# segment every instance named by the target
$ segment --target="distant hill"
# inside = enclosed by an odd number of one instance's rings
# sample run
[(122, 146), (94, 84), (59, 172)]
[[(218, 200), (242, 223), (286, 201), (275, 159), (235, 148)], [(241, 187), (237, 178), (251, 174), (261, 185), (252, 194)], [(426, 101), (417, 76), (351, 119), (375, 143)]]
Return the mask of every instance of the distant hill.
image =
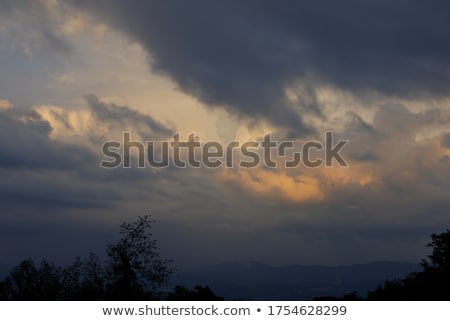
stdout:
[(190, 287), (197, 284), (210, 286), (216, 294), (229, 299), (272, 300), (309, 300), (315, 297), (344, 295), (354, 291), (363, 296), (387, 279), (404, 278), (407, 274), (421, 270), (419, 264), (391, 262), (376, 262), (365, 264), (351, 265), (331, 267), (327, 266), (311, 266), (295, 265), (276, 267), (254, 262), (246, 264), (242, 263), (228, 263), (203, 267), (181, 271), (173, 279), (173, 284), (182, 284)]

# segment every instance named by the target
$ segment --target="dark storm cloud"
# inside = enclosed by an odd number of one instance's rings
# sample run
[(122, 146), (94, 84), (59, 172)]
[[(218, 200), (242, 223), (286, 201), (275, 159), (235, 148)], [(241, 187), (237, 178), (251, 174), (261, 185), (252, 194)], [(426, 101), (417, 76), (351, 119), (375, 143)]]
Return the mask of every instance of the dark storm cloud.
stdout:
[(450, 3), (442, 1), (435, 2), (413, 1), (241, 1), (98, 1), (72, 1), (76, 6), (87, 9), (94, 15), (132, 36), (147, 48), (153, 59), (152, 69), (169, 74), (182, 89), (194, 95), (207, 103), (225, 105), (230, 109), (246, 115), (261, 116), (307, 131), (297, 114), (285, 103), (284, 88), (296, 81), (307, 81), (311, 87), (321, 82), (360, 93), (368, 91), (377, 91), (383, 94), (410, 98), (420, 95), (447, 95), (450, 82), (450, 21), (449, 17)]
[(93, 176), (92, 168), (97, 166), (97, 158), (92, 151), (79, 145), (65, 143), (52, 140), (49, 136), (52, 129), (49, 123), (32, 110), (14, 108), (6, 111), (0, 111), (0, 174), (2, 178), (0, 182), (0, 210), (9, 211), (19, 205), (30, 209), (69, 208), (85, 208), (108, 207), (107, 201), (120, 196), (108, 189), (98, 189), (96, 185), (83, 183), (83, 176)]
[(156, 121), (151, 116), (145, 115), (129, 108), (128, 106), (118, 106), (115, 104), (107, 104), (100, 101), (96, 95), (91, 94), (85, 96), (85, 99), (96, 118), (103, 124), (109, 123), (113, 126), (118, 126), (124, 128), (138, 124), (143, 124), (145, 133), (139, 133), (145, 136), (146, 135), (151, 134), (153, 138), (160, 137), (169, 136), (174, 133), (174, 129), (171, 129)]
[[(69, 111), (43, 106), (53, 116), (47, 122), (34, 112), (13, 108), (0, 112), (0, 252), (14, 257), (19, 253), (57, 252), (69, 237), (74, 252), (86, 228), (98, 220), (102, 222), (89, 239), (93, 246), (105, 241), (95, 238), (96, 231), (105, 231), (110, 220), (129, 219), (150, 209), (165, 225), (161, 238), (169, 249), (187, 262), (259, 259), (272, 263), (287, 262), (359, 262), (382, 258), (416, 258), (415, 250), (425, 243), (416, 241), (449, 224), (450, 162), (434, 145), (420, 145), (415, 137), (430, 127), (445, 127), (448, 116), (439, 109), (417, 113), (401, 105), (383, 105), (375, 114), (373, 122), (368, 122), (355, 112), (347, 114), (347, 127), (336, 137), (352, 141), (345, 150), (350, 156), (349, 179), (317, 176), (325, 196), (322, 202), (290, 203), (278, 198), (278, 190), (255, 195), (239, 181), (233, 184), (222, 181), (210, 173), (170, 168), (162, 171), (127, 169), (104, 170), (98, 167), (101, 143), (130, 128), (142, 137), (162, 137), (172, 133), (171, 129), (151, 118), (126, 107), (100, 101), (95, 95), (86, 97), (90, 119), (79, 117), (80, 126), (71, 127)], [(212, 105), (223, 105), (240, 115), (270, 119), (296, 134), (312, 131), (300, 118), (306, 114), (325, 119), (316, 90), (317, 86), (327, 85), (362, 96), (373, 91), (383, 100), (387, 96), (414, 98), (419, 95), (436, 97), (448, 95), (449, 78), (450, 34), (447, 3), (410, 1), (240, 1), (81, 1), (72, 2), (141, 43), (149, 52), (153, 69), (170, 76), (183, 90)], [(58, 48), (58, 27), (46, 19), (47, 9), (32, 1), (0, 1), (0, 17), (13, 19), (28, 11), (21, 33), (33, 50)], [(47, 65), (36, 62), (37, 72), (26, 73), (17, 84), (26, 97), (37, 88), (36, 80), (46, 83), (44, 70), (55, 68), (53, 55)], [(65, 135), (50, 137), (53, 128), (66, 128), (70, 139), (81, 134), (82, 144), (67, 144)], [(1, 78), (13, 81), (5, 73), (21, 73), (24, 61), (8, 58), (14, 72), (5, 70)], [(450, 147), (450, 138), (442, 135), (439, 146)], [(286, 100), (285, 87), (293, 91), (296, 99)], [(70, 234), (72, 220), (78, 221), (77, 233)], [(45, 98), (30, 103), (40, 105)], [(35, 82), (23, 84), (25, 78)]]
[(0, 168), (60, 169), (64, 169), (76, 167), (77, 165), (91, 163), (95, 162), (95, 158), (90, 151), (77, 145), (65, 144), (50, 140), (49, 135), (52, 129), (49, 123), (41, 118), (37, 113), (31, 110), (20, 110), (12, 109), (5, 111), (0, 111)]
[[(164, 178), (171, 173), (154, 173), (149, 170), (144, 173), (135, 169), (110, 171), (99, 168), (101, 153), (102, 136), (95, 137), (93, 132), (87, 138), (91, 145), (98, 146), (97, 152), (86, 145), (71, 143), (51, 138), (52, 126), (35, 111), (27, 108), (11, 108), (6, 110), (0, 110), (0, 175), (2, 179), (0, 183), (0, 210), (11, 210), (17, 203), (29, 209), (82, 208), (107, 208), (130, 195), (120, 190), (122, 184), (137, 183), (150, 179), (155, 182), (160, 177)], [(94, 115), (102, 125), (108, 124), (116, 130), (121, 132), (131, 128), (140, 129), (143, 133), (152, 137), (160, 137), (173, 133), (149, 116), (143, 115), (128, 108), (100, 102), (94, 94), (85, 98)], [(56, 121), (71, 130), (67, 114), (60, 114)]]
[[(95, 219), (103, 215), (110, 221), (119, 215), (125, 220), (130, 219), (126, 215), (145, 214), (150, 204), (161, 203), (162, 193), (167, 189), (168, 198), (173, 196), (169, 188), (164, 185), (171, 173), (167, 171), (156, 173), (150, 170), (126, 169), (106, 170), (99, 167), (101, 155), (101, 144), (97, 150), (92, 148), (101, 138), (90, 135), (95, 133), (78, 133), (71, 126), (69, 113), (57, 113), (54, 106), (40, 106), (53, 116), (48, 120), (32, 108), (11, 107), (7, 109), (0, 109), (0, 207), (0, 252), (5, 260), (15, 263), (24, 257), (41, 257), (63, 259), (102, 248), (106, 243), (104, 235), (108, 236), (111, 230), (104, 222), (98, 226)], [(138, 128), (157, 137), (167, 134), (168, 129), (151, 118), (133, 111), (127, 108), (101, 102), (92, 94), (87, 99), (92, 114), (89, 120), (83, 119), (83, 125), (93, 122), (96, 131), (95, 124), (108, 125), (121, 132), (129, 128)], [(68, 130), (73, 130), (73, 135), (84, 134), (82, 143), (70, 143), (51, 136), (54, 127), (63, 127)], [(143, 202), (142, 209), (136, 203)]]

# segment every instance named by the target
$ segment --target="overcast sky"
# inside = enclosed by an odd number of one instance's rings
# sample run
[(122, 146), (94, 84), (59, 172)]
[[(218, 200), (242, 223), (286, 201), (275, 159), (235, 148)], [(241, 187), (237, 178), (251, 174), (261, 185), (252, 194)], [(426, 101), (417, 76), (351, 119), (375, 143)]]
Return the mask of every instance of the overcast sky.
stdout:
[[(61, 263), (92, 251), (101, 254), (106, 243), (116, 240), (119, 223), (150, 213), (156, 221), (153, 229), (164, 256), (175, 260), (175, 267), (233, 261), (258, 261), (270, 264), (346, 264), (381, 260), (418, 261), (427, 254), (425, 246), (431, 233), (444, 231), (450, 224), (450, 2), (441, 1), (206, 1), (0, 0), (0, 261), (14, 264), (25, 257), (45, 258)], [(133, 168), (101, 169), (102, 143), (119, 138), (126, 130), (135, 141), (168, 140), (176, 131), (185, 139), (193, 131), (201, 142), (258, 141), (269, 131), (277, 140), (290, 139), (300, 144), (311, 139), (322, 141), (325, 131), (332, 131), (337, 139), (349, 140), (342, 152), (350, 167), (291, 168), (259, 166), (253, 169)]]

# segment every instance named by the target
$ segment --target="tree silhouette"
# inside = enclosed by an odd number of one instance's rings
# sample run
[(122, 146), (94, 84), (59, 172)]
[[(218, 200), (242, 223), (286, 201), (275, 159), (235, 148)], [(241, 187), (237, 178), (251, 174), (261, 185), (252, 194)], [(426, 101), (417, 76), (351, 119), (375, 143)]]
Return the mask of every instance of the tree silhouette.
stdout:
[(444, 233), (431, 235), (431, 242), (426, 245), (432, 248), (432, 254), (428, 256), (430, 261), (424, 260), (422, 262), (423, 271), (412, 273), (404, 279), (400, 280), (391, 280), (385, 281), (383, 285), (379, 286), (376, 290), (369, 292), (368, 299), (373, 300), (450, 300), (450, 231), (448, 228)]
[(428, 256), (431, 262), (424, 260), (421, 265), (426, 269), (433, 268), (449, 272), (450, 270), (450, 231), (448, 228), (445, 233), (437, 234), (431, 234), (431, 242), (427, 244), (427, 247), (431, 247), (433, 249), (432, 254)]
[(162, 258), (157, 247), (156, 242), (152, 237), (151, 228), (152, 221), (149, 216), (139, 217), (137, 221), (130, 223), (123, 223), (120, 228), (121, 238), (118, 242), (107, 246), (107, 272), (108, 278), (111, 282), (108, 286), (108, 298), (122, 300), (141, 298), (150, 298), (155, 295), (158, 288), (162, 285), (166, 284), (172, 271), (170, 265), (171, 261)]
[(89, 258), (82, 260), (81, 258), (77, 257), (74, 262), (63, 270), (63, 290), (61, 294), (61, 299), (78, 300), (105, 300), (105, 283), (106, 281), (104, 267), (98, 256), (93, 253), (90, 253)]
[(62, 279), (61, 269), (53, 264), (43, 260), (38, 268), (30, 258), (21, 262), (13, 269), (8, 277), (2, 282), (0, 294), (0, 298), (8, 300), (8, 299), (21, 300), (53, 300), (57, 299), (62, 287), (61, 277)]

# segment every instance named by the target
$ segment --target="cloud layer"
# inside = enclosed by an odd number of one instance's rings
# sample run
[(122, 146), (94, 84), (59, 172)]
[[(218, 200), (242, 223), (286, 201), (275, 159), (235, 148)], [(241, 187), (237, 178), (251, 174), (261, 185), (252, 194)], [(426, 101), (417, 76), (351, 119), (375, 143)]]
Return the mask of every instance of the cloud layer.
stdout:
[[(271, 263), (352, 263), (383, 259), (418, 259), (429, 234), (449, 225), (450, 159), (449, 34), (448, 3), (401, 2), (378, 1), (188, 1), (45, 1), (29, 2), (0, 0), (0, 183), (1, 250), (11, 261), (27, 255), (27, 246), (37, 255), (51, 254), (56, 243), (78, 251), (77, 240), (87, 233), (90, 243), (100, 248), (120, 221), (152, 212), (160, 224), (158, 237), (165, 251), (181, 263), (206, 263), (236, 260), (259, 260)], [(300, 144), (307, 139), (321, 139), (324, 130), (332, 130), (338, 139), (350, 140), (343, 151), (350, 168), (274, 168), (204, 170), (169, 168), (161, 170), (135, 168), (106, 170), (99, 167), (102, 142), (120, 138), (125, 130), (141, 141), (165, 139), (181, 128), (198, 133), (201, 139), (258, 140), (270, 130), (280, 140), (288, 137)]]
[(266, 117), (275, 123), (295, 127), (300, 133), (308, 131), (308, 125), (301, 121), (302, 114), (308, 111), (308, 104), (301, 103), (294, 109), (286, 103), (285, 89), (300, 81), (312, 87), (322, 83), (362, 95), (376, 91), (387, 96), (414, 98), (420, 96), (446, 96), (450, 78), (450, 46), (446, 44), (450, 34), (449, 21), (446, 13), (449, 9), (446, 3), (431, 4), (420, 1), (397, 2), (385, 1), (345, 1), (337, 3), (333, 1), (300, 2), (287, 0), (275, 3), (271, 1), (192, 1), (188, 3), (175, 1), (149, 1), (144, 4), (134, 1), (74, 1), (74, 5), (86, 9), (99, 19), (126, 33), (145, 46), (152, 58), (152, 70), (168, 74), (181, 88), (210, 105), (221, 105), (245, 115)]

